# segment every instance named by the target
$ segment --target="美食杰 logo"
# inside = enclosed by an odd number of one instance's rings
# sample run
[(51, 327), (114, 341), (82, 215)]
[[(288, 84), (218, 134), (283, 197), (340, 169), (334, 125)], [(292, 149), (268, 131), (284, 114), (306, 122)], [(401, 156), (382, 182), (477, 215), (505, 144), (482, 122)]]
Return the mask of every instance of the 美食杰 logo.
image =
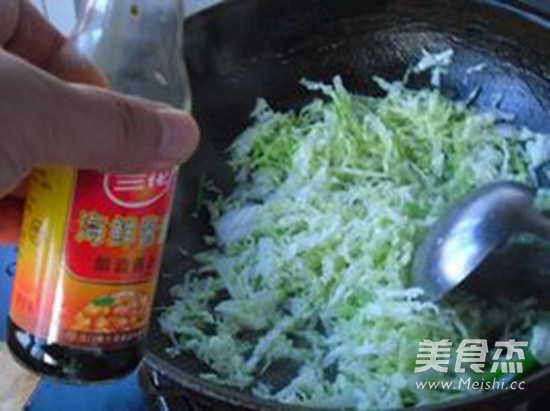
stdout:
[[(490, 351), (486, 339), (464, 339), (453, 352), (453, 342), (448, 339), (438, 341), (424, 340), (419, 345), (414, 372), (419, 373), (430, 372), (431, 381), (417, 381), (417, 389), (447, 389), (451, 390), (474, 389), (524, 389), (524, 381), (517, 381), (517, 377), (524, 372), (525, 348), (529, 346), (527, 341), (517, 341), (513, 339), (506, 341), (497, 341), (494, 345), (494, 350)], [(457, 378), (450, 380), (433, 381), (435, 373), (453, 373)]]

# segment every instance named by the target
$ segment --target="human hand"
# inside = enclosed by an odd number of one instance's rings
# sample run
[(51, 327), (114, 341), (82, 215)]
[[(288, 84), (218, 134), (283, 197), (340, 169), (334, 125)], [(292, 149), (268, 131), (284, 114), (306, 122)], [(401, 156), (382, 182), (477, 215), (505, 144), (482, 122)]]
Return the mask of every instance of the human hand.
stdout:
[[(26, 0), (0, 0), (0, 197), (10, 193), (35, 166), (66, 164), (81, 168), (112, 172), (132, 172), (182, 163), (192, 155), (198, 144), (198, 128), (190, 116), (161, 104), (124, 96), (98, 87), (73, 84), (68, 82), (105, 86), (105, 79), (93, 66), (79, 58), (68, 46), (65, 38)], [(0, 241), (7, 216), (12, 209), (20, 206), (20, 201), (5, 198), (0, 207)]]

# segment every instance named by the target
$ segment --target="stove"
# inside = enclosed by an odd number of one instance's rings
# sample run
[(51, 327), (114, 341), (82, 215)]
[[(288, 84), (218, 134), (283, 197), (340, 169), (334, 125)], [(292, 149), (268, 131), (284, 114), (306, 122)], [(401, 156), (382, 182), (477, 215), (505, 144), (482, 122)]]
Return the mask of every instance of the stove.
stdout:
[[(139, 371), (139, 379), (140, 385), (146, 394), (148, 406), (151, 411), (237, 411), (244, 410), (244, 408), (233, 406), (214, 400), (206, 400), (199, 395), (184, 391), (182, 388), (147, 367), (142, 366)], [(546, 411), (550, 409), (550, 388), (549, 386), (548, 394), (540, 398), (524, 403), (517, 407), (511, 408), (505, 403), (499, 406), (499, 410), (524, 411)]]

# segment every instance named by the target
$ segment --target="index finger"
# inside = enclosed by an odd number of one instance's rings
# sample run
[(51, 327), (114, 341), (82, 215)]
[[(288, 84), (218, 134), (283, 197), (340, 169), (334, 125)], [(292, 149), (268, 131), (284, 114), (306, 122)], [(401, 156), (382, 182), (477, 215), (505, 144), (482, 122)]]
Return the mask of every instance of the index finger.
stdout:
[(74, 51), (67, 40), (52, 24), (48, 22), (28, 0), (3, 0), (0, 4), (0, 44), (8, 51), (21, 57), (32, 64), (47, 71), (56, 76), (68, 81), (105, 86), (106, 80), (97, 69)]

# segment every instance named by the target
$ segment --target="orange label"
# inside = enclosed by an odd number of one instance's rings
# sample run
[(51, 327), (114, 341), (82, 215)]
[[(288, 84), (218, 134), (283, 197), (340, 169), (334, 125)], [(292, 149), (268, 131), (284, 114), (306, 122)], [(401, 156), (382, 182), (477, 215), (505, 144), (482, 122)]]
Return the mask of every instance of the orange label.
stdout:
[(142, 337), (147, 327), (168, 221), (176, 172), (170, 170), (128, 175), (107, 175), (90, 171), (78, 171), (64, 167), (52, 167), (34, 172), (31, 182), (31, 188), (26, 208), (20, 245), (20, 252), (14, 284), (10, 317), (21, 328), (48, 342), (71, 346), (118, 347), (129, 344)]

